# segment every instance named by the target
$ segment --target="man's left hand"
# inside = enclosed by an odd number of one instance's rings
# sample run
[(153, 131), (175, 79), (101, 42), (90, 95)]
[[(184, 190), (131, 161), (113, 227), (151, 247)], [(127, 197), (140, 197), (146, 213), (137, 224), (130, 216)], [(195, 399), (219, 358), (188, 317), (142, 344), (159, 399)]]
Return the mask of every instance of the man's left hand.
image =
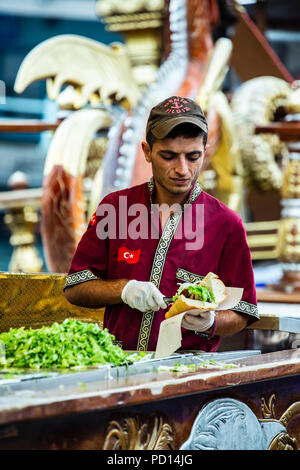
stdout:
[(187, 311), (182, 320), (181, 326), (184, 328), (195, 331), (204, 332), (208, 330), (213, 326), (215, 319), (215, 310), (205, 310), (193, 309)]

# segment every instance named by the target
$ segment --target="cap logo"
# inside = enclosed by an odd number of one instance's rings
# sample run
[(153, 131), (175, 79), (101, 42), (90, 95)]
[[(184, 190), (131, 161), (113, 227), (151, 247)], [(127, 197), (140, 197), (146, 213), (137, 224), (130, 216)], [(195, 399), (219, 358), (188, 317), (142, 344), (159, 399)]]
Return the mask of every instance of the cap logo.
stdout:
[(185, 105), (189, 104), (188, 101), (183, 98), (170, 98), (164, 105), (166, 114), (181, 114), (191, 110), (191, 108)]

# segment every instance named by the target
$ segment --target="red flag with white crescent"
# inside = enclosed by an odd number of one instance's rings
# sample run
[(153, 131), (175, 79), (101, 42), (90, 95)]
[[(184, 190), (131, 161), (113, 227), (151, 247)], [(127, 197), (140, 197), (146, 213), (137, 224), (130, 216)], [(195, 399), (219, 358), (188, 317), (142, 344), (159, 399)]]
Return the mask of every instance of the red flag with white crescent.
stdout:
[(95, 225), (96, 221), (96, 213), (95, 211), (91, 218), (89, 222), (88, 227)]
[(132, 251), (125, 247), (120, 247), (118, 251), (118, 256), (117, 261), (125, 261), (130, 264), (133, 264), (138, 262), (139, 261), (141, 249), (136, 250)]

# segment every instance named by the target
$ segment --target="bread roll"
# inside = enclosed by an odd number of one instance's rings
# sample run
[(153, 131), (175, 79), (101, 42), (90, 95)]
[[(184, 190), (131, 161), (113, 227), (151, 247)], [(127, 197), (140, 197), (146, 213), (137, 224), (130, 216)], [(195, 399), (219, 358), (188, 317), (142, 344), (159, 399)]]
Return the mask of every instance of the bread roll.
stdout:
[(191, 299), (181, 294), (176, 300), (168, 311), (166, 312), (165, 317), (166, 319), (183, 312), (191, 309), (208, 310), (215, 310), (218, 306), (226, 297), (225, 286), (223, 282), (215, 274), (210, 272), (198, 283), (195, 285), (203, 286), (210, 290), (214, 296), (216, 302), (207, 302), (200, 300)]

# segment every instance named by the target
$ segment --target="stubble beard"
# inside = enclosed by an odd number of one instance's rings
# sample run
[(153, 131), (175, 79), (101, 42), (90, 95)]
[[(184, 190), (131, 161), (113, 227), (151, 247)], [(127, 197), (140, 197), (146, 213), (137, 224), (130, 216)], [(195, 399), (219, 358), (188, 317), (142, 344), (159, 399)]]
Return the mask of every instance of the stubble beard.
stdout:
[(165, 183), (159, 178), (158, 179), (154, 177), (155, 180), (157, 184), (170, 194), (174, 195), (178, 195), (187, 194), (189, 193), (192, 187), (197, 180), (198, 176), (197, 175), (194, 179), (189, 182), (188, 187), (184, 186), (185, 187), (177, 186), (176, 186), (175, 182), (174, 185), (169, 185)]

